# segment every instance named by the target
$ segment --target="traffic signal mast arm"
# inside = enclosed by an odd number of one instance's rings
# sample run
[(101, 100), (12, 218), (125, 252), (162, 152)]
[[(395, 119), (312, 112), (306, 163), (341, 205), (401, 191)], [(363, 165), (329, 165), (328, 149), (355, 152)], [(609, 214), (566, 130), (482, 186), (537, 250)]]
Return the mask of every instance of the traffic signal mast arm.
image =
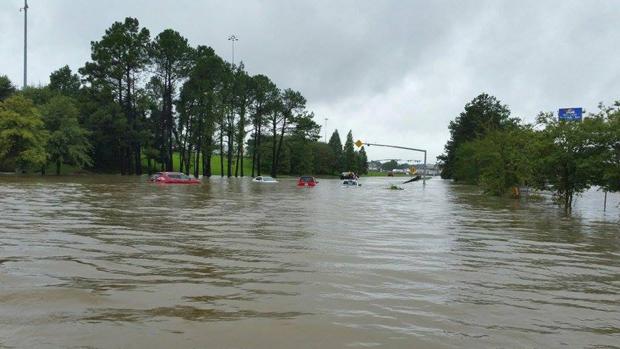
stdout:
[(391, 145), (387, 145), (371, 143), (364, 143), (361, 145), (374, 146), (388, 147), (395, 148), (409, 150), (422, 152), (426, 154), (426, 150), (414, 148), (398, 146)]
[(408, 147), (397, 146), (372, 143), (365, 143), (359, 140), (354, 144), (359, 147), (360, 147), (364, 145), (370, 146), (374, 146), (387, 147), (401, 149), (414, 151), (423, 152), (424, 154), (424, 179), (426, 176), (426, 172), (427, 172), (426, 168), (427, 162), (427, 152), (426, 150)]

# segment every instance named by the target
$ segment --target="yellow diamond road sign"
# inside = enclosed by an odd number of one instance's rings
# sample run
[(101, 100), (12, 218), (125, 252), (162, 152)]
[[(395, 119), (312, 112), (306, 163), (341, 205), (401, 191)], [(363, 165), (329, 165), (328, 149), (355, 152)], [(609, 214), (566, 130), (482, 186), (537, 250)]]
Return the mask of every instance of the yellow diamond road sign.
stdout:
[(355, 143), (355, 144), (358, 148), (363, 146), (364, 143), (360, 140), (357, 140)]

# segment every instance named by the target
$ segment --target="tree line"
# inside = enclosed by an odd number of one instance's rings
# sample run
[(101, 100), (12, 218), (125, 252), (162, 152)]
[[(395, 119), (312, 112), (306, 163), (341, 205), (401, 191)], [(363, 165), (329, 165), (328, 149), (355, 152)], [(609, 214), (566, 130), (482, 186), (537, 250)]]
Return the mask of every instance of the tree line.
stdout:
[(442, 177), (479, 185), (487, 192), (494, 195), (503, 195), (511, 192), (518, 197), (518, 187), (525, 186), (541, 190), (551, 190), (557, 200), (567, 211), (571, 210), (574, 196), (592, 187), (598, 187), (606, 191), (620, 191), (620, 102), (615, 102), (611, 107), (600, 104), (597, 112), (588, 114), (582, 121), (561, 121), (551, 112), (540, 112), (534, 123), (526, 123), (511, 115), (509, 108), (494, 97), (487, 94), (481, 94), (468, 103), (460, 114), (449, 126), (451, 137), (445, 147), (445, 153), (438, 157)]
[[(196, 176), (210, 176), (215, 173), (228, 176), (295, 174), (332, 174), (350, 170), (362, 172), (367, 168), (365, 150), (354, 151), (351, 131), (343, 147), (336, 130), (329, 144), (319, 142), (321, 128), (314, 120), (314, 113), (306, 108), (307, 101), (299, 91), (280, 88), (264, 74), (249, 75), (242, 62), (236, 65), (225, 61), (208, 46), (191, 47), (187, 39), (173, 29), (166, 29), (152, 39), (149, 30), (141, 26), (135, 17), (112, 24), (98, 41), (91, 42), (91, 59), (75, 73), (67, 66), (52, 72), (47, 86), (28, 87), (18, 92), (6, 76), (0, 76), (0, 170), (44, 171), (52, 164), (59, 174), (62, 166), (67, 164), (92, 171), (139, 175), (156, 171), (179, 171)], [(212, 163), (217, 163), (219, 168), (212, 168)]]

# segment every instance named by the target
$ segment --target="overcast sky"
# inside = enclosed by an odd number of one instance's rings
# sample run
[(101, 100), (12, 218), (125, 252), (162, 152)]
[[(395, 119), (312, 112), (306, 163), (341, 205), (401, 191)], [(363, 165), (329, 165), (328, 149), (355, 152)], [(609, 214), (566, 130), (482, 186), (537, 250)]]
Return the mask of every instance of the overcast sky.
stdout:
[[(425, 148), (429, 150), (429, 162), (434, 162), (449, 136), (447, 126), (463, 109), (464, 105), (481, 92), (492, 94), (509, 106), (515, 116), (531, 121), (540, 110), (552, 111), (562, 107), (585, 107), (587, 111), (595, 111), (598, 103), (620, 99), (620, 1), (455, 1), (335, 1), (247, 1), (116, 0), (96, 1), (62, 0), (29, 0), (29, 84), (47, 84), (50, 72), (66, 64), (76, 71), (90, 58), (90, 41), (99, 39), (111, 24), (128, 16), (136, 17), (154, 36), (165, 28), (173, 28), (188, 38), (192, 45), (210, 45), (223, 57), (229, 60), (232, 53), (228, 35), (235, 34), (239, 37), (235, 52), (235, 61), (242, 60), (251, 74), (266, 74), (282, 88), (293, 88), (305, 95), (320, 124), (327, 118), (328, 135), (337, 127), (343, 140), (350, 129), (355, 138), (370, 142)], [(23, 15), (18, 12), (24, 0), (0, 0), (0, 74), (6, 74), (21, 87), (23, 70)], [(422, 159), (420, 154), (371, 146), (368, 152), (370, 159)]]

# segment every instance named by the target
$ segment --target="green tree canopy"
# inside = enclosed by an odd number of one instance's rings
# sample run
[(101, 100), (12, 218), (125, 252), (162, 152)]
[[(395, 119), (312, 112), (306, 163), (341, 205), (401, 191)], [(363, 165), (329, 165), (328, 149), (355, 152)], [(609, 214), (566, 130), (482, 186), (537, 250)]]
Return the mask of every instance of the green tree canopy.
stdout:
[(80, 79), (77, 74), (73, 74), (71, 70), (67, 64), (65, 66), (55, 71), (50, 74), (50, 80), (49, 89), (53, 91), (57, 92), (63, 95), (72, 97), (76, 97), (79, 92), (81, 85)]
[(545, 188), (550, 184), (559, 202), (564, 206), (567, 211), (571, 210), (574, 195), (582, 192), (589, 188), (594, 182), (604, 155), (601, 148), (600, 137), (602, 131), (600, 121), (595, 118), (587, 118), (581, 122), (572, 122), (560, 121), (551, 113), (541, 113), (536, 121), (545, 128), (540, 132), (535, 153), (535, 166), (537, 177), (536, 183), (539, 188)]
[(32, 168), (37, 168), (45, 164), (46, 158), (45, 146), (47, 138), (47, 134), (44, 128), (44, 124), (37, 109), (31, 101), (20, 95), (14, 95), (0, 102), (0, 167), (11, 170), (26, 170)]
[(49, 139), (47, 143), (47, 151), (49, 159), (56, 165), (56, 175), (60, 174), (62, 164), (72, 164), (80, 167), (92, 165), (90, 154), (91, 146), (87, 138), (87, 132), (79, 125), (78, 118), (78, 111), (73, 102), (69, 97), (61, 96), (56, 96), (50, 100), (47, 104), (43, 105), (41, 109), (46, 128), (50, 132)]
[(367, 174), (368, 172), (368, 160), (366, 152), (364, 146), (362, 146), (358, 153), (358, 166), (359, 174)]
[(352, 131), (350, 130), (347, 135), (343, 150), (343, 164), (345, 171), (351, 171), (359, 173), (358, 162), (356, 158), (356, 153), (355, 153), (353, 140)]
[(166, 29), (157, 36), (149, 47), (149, 56), (155, 72), (155, 78), (159, 83), (161, 88), (153, 91), (160, 91), (154, 96), (160, 101), (161, 110), (156, 114), (157, 120), (155, 121), (156, 133), (159, 137), (160, 155), (168, 171), (173, 170), (173, 133), (175, 124), (173, 108), (173, 103), (176, 97), (177, 87), (180, 83), (182, 79), (188, 75), (191, 65), (191, 57), (193, 52), (188, 43), (187, 39), (182, 36), (178, 32), (171, 29)]
[(343, 146), (337, 129), (332, 134), (328, 143), (334, 155), (334, 161), (332, 165), (332, 172), (340, 172), (344, 171), (343, 154)]
[(528, 184), (532, 178), (532, 158), (536, 156), (532, 146), (536, 135), (529, 126), (516, 126), (503, 130), (493, 130), (483, 137), (464, 143), (458, 148), (455, 158), (454, 173), (459, 179), (468, 183), (479, 184), (485, 192), (495, 195), (502, 195), (506, 193), (512, 188)]
[(16, 88), (10, 80), (7, 75), (0, 75), (0, 102), (12, 95), (16, 90)]
[(455, 155), (459, 147), (466, 142), (479, 138), (494, 130), (501, 129), (516, 122), (510, 119), (510, 112), (509, 108), (494, 97), (484, 93), (479, 95), (470, 102), (466, 104), (465, 109), (455, 120), (450, 122), (449, 128), (451, 137), (445, 146), (445, 153), (438, 158), (442, 166), (442, 178), (451, 178), (458, 180), (459, 178), (454, 176)]

